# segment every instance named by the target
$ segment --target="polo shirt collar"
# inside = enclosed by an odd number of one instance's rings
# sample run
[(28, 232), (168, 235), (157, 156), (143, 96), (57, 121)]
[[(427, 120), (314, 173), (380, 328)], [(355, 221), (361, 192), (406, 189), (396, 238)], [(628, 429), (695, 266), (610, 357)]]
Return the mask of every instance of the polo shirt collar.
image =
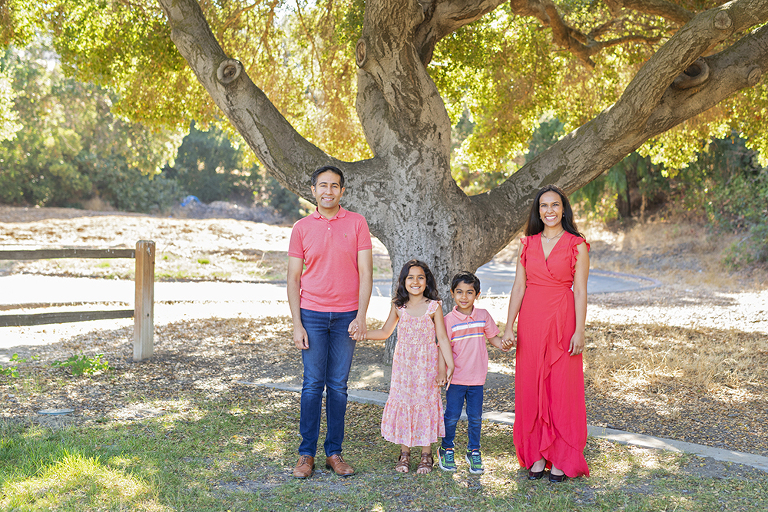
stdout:
[(312, 217), (316, 219), (325, 219), (329, 221), (336, 219), (344, 218), (346, 216), (347, 212), (343, 207), (339, 206), (339, 209), (336, 215), (330, 219), (326, 219), (325, 217), (320, 214), (317, 208), (316, 209), (312, 214)]
[(466, 321), (467, 319), (471, 319), (474, 320), (473, 316), (476, 309), (473, 304), (473, 309), (471, 313), (468, 315), (463, 314), (463, 313), (458, 310), (458, 306), (454, 306), (453, 311), (459, 320)]

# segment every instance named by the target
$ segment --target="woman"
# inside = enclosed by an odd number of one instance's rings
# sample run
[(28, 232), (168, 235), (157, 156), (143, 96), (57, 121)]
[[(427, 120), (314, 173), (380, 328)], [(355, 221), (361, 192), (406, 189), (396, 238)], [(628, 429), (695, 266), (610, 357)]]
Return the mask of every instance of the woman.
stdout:
[[(549, 185), (539, 191), (533, 204), (521, 244), (504, 337), (507, 346), (516, 346), (515, 409), (514, 442), (521, 467), (529, 468), (529, 479), (541, 479), (546, 467), (551, 467), (549, 481), (562, 482), (568, 478), (590, 474), (583, 455), (587, 434), (582, 357), (585, 341), (586, 298), (589, 267), (588, 244), (576, 228), (568, 198), (557, 186)], [(518, 322), (517, 335), (512, 331), (516, 318)]]

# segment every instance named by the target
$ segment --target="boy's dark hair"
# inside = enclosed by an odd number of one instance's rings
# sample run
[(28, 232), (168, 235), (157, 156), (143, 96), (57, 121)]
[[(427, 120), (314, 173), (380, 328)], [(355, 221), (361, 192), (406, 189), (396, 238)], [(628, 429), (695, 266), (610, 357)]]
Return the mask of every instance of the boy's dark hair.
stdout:
[(456, 287), (462, 282), (466, 284), (472, 285), (477, 295), (480, 293), (480, 281), (478, 277), (473, 273), (468, 271), (461, 271), (453, 277), (451, 284), (451, 292), (455, 291)]
[(343, 172), (338, 168), (334, 166), (329, 165), (318, 168), (314, 171), (311, 176), (311, 184), (313, 187), (317, 185), (317, 179), (320, 174), (330, 171), (336, 174), (340, 177), (340, 187), (344, 189), (344, 181), (345, 183)]
[(413, 259), (404, 264), (401, 270), (398, 280), (398, 285), (393, 303), (399, 308), (405, 305), (409, 299), (409, 295), (405, 287), (405, 281), (411, 268), (415, 266), (422, 268), (426, 278), (426, 288), (423, 295), (430, 300), (440, 300), (438, 291), (436, 281), (431, 271), (426, 263)]

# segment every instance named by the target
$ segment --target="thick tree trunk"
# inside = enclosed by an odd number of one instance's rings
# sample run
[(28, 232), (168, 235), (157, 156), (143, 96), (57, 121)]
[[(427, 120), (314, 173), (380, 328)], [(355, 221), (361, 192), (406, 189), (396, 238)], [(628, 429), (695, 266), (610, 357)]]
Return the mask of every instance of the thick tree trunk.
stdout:
[(442, 297), (449, 299), (449, 279), (459, 269), (474, 270), (491, 259), (523, 227), (531, 201), (540, 187), (553, 182), (571, 194), (653, 137), (710, 108), (738, 90), (756, 85), (768, 69), (768, 26), (762, 26), (721, 53), (704, 58), (709, 73), (694, 84), (682, 85), (675, 79), (714, 46), (750, 26), (759, 26), (768, 20), (768, 0), (738, 0), (692, 17), (643, 67), (617, 103), (556, 143), (491, 192), (468, 198), (453, 181), (450, 170), (450, 122), (442, 100), (426, 69), (437, 40), (500, 5), (500, 0), (469, 0), (425, 2), (382, 0), (366, 0), (363, 31), (355, 56), (359, 69), (357, 111), (375, 158), (353, 163), (337, 161), (301, 137), (246, 75), (238, 61), (226, 56), (209, 29), (196, 0), (160, 0), (172, 28), (172, 39), (203, 85), (272, 175), (289, 188), (309, 200), (309, 174), (318, 166), (333, 163), (346, 172), (347, 184), (344, 205), (366, 216), (372, 231), (389, 250), (395, 277), (405, 261), (415, 257), (426, 262), (436, 276)]

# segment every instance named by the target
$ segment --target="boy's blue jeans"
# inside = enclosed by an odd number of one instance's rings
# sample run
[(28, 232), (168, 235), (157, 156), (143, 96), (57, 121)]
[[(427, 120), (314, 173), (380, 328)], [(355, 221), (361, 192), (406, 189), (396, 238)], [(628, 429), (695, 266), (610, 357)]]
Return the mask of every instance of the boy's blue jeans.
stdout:
[(442, 448), (447, 449), (453, 449), (457, 423), (460, 418), (463, 406), (466, 399), (466, 410), (468, 421), (468, 450), (480, 450), (480, 440), (484, 386), (480, 385), (471, 386), (451, 384), (446, 392), (446, 407), (444, 415), (445, 431), (446, 435), (442, 440)]
[(301, 322), (308, 335), (309, 348), (301, 351), (304, 367), (304, 374), (301, 399), (299, 428), (302, 440), (298, 451), (300, 455), (316, 456), (321, 419), (323, 392), (326, 392), (326, 409), (327, 431), (324, 446), (326, 457), (341, 453), (344, 436), (344, 426), (347, 403), (347, 384), (356, 342), (349, 336), (348, 329), (349, 325), (356, 317), (358, 311), (344, 312), (319, 312), (301, 309)]

